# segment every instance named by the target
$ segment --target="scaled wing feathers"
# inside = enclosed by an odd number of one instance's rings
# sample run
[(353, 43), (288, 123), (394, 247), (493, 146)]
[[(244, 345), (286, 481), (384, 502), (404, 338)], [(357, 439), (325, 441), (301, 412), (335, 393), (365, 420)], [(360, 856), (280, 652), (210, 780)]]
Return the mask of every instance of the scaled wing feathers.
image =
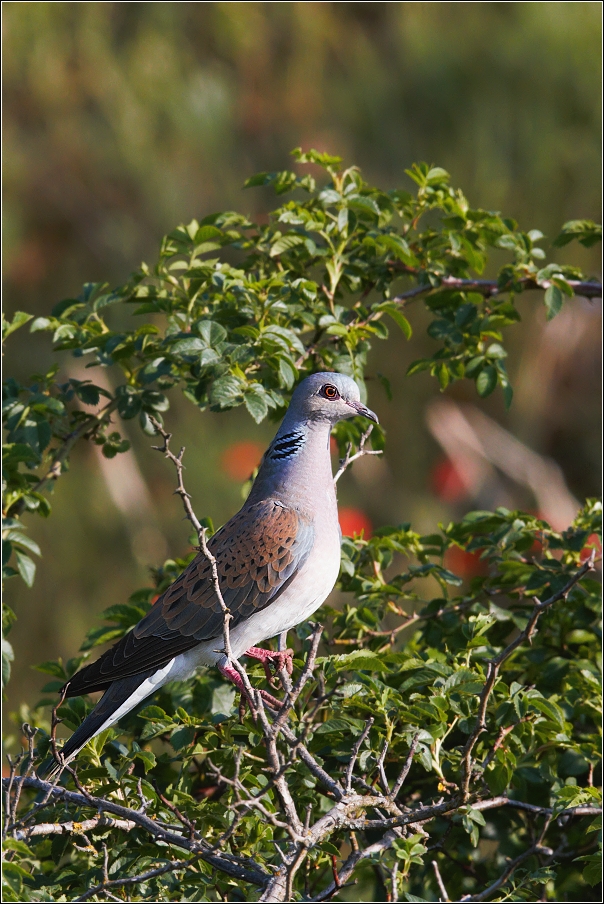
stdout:
[[(231, 628), (254, 613), (263, 609), (279, 596), (306, 560), (313, 546), (314, 530), (309, 519), (278, 501), (270, 499), (244, 508), (210, 539), (208, 547), (216, 559), (219, 582), (224, 601), (232, 615)], [(76, 674), (67, 684), (67, 696), (75, 696), (97, 690), (104, 690), (113, 682), (165, 664), (174, 657), (194, 647), (199, 643), (223, 635), (223, 614), (213, 587), (211, 565), (201, 551), (184, 572), (164, 593), (135, 628), (99, 659)]]

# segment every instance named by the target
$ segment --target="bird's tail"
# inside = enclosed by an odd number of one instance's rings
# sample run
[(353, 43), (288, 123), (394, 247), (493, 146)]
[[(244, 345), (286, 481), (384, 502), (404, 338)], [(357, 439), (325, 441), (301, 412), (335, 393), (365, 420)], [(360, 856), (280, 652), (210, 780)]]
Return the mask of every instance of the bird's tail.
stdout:
[(47, 758), (37, 770), (38, 776), (51, 782), (67, 764), (72, 761), (88, 742), (106, 728), (111, 726), (152, 692), (155, 688), (149, 688), (145, 694), (136, 693), (157, 670), (151, 669), (136, 675), (119, 680), (111, 684), (95, 707), (69, 739), (58, 753), (58, 760), (53, 756)]

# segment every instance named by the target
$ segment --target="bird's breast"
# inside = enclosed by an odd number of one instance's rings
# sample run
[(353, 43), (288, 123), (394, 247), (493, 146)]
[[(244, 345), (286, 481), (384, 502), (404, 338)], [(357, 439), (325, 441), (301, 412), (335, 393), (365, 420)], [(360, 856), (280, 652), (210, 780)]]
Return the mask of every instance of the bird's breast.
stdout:
[(313, 548), (305, 563), (288, 586), (264, 609), (255, 613), (233, 629), (230, 638), (234, 657), (239, 658), (249, 648), (292, 628), (310, 618), (331, 593), (338, 577), (340, 564), (340, 535), (336, 517), (335, 524), (331, 519), (320, 519), (315, 525), (316, 530)]

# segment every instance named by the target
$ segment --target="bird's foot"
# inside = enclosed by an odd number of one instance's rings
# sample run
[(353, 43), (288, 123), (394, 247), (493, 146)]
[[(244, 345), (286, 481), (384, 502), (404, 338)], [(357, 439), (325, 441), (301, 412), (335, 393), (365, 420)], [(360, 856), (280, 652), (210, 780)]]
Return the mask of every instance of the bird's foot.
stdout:
[[(249, 696), (241, 676), (237, 669), (228, 664), (218, 666), (220, 673), (234, 684), (241, 694), (241, 698), (239, 710), (240, 714), (240, 718), (242, 718), (246, 704), (249, 705), (253, 714), (255, 709), (254, 701), (250, 700)], [(269, 693), (263, 690), (259, 690), (262, 698), (271, 708), (277, 711), (281, 709), (281, 702)]]
[(275, 687), (274, 678), (270, 667), (272, 664), (277, 672), (286, 669), (288, 675), (292, 675), (293, 671), (293, 658), (294, 652), (291, 648), (284, 651), (273, 651), (251, 646), (244, 655), (262, 662), (268, 682), (271, 687)]

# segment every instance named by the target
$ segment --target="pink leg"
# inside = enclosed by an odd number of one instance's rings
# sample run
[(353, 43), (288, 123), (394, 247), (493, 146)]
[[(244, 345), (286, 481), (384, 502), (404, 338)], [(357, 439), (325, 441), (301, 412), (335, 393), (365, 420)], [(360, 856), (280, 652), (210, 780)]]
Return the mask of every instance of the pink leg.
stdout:
[(270, 685), (274, 687), (273, 677), (270, 669), (270, 665), (274, 664), (276, 670), (279, 671), (284, 668), (290, 676), (293, 672), (293, 659), (294, 651), (291, 649), (277, 652), (256, 647), (251, 647), (246, 651), (245, 655), (261, 662), (264, 668), (267, 679)]
[[(242, 700), (250, 703), (247, 692), (240, 674), (234, 667), (227, 664), (223, 665), (218, 664), (218, 668), (220, 673), (234, 684), (242, 695)], [(278, 710), (281, 708), (281, 702), (264, 690), (260, 690), (261, 695), (271, 708)]]

